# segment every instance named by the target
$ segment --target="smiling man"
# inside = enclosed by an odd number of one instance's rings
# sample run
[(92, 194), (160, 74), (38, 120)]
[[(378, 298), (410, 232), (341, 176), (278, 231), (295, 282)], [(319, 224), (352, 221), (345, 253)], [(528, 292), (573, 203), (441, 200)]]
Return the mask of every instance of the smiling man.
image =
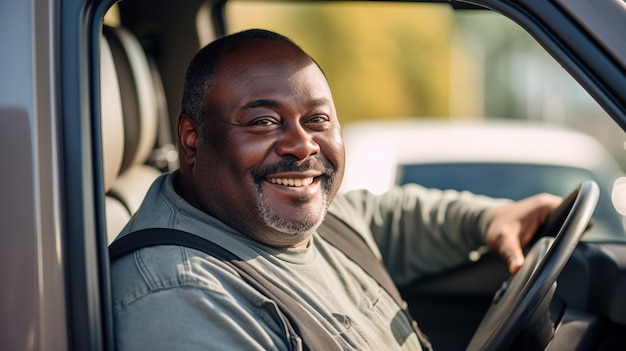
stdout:
[[(181, 195), (193, 205), (261, 243), (276, 247), (306, 247), (309, 238), (323, 219), (327, 208), (338, 189), (343, 173), (344, 155), (339, 126), (329, 86), (322, 72), (310, 58), (290, 42), (282, 40), (256, 40), (235, 42), (219, 57), (211, 84), (207, 88), (203, 99), (189, 97), (178, 120), (181, 156), (181, 176), (175, 184)], [(202, 52), (191, 65), (190, 72), (205, 69)], [(186, 107), (199, 102), (205, 103), (202, 107)]]
[[(249, 30), (219, 39), (198, 52), (188, 67), (177, 131), (181, 169), (156, 180), (139, 210), (119, 236), (118, 240), (140, 229), (171, 228), (209, 240), (236, 256), (236, 260), (269, 285), (271, 294), (254, 284), (228, 260), (186, 246), (164, 245), (141, 248), (114, 261), (111, 266), (116, 349), (121, 350), (290, 350), (311, 349), (316, 340), (302, 336), (314, 329), (313, 338), (324, 340), (324, 350), (417, 350), (429, 347), (391, 292), (351, 255), (319, 234), (326, 218), (338, 218), (347, 236), (364, 243), (365, 251), (358, 254), (382, 260), (396, 284), (405, 284), (423, 276), (440, 272), (466, 262), (469, 252), (486, 243), (508, 260), (510, 271), (515, 272), (523, 261), (522, 248), (553, 208), (560, 203), (560, 198), (544, 194), (516, 202), (486, 198), (468, 193), (427, 189), (412, 184), (377, 196), (363, 190), (337, 195), (344, 171), (344, 151), (338, 119), (328, 83), (320, 67), (292, 41), (278, 34), (262, 30)], [(286, 311), (295, 304), (298, 314)]]

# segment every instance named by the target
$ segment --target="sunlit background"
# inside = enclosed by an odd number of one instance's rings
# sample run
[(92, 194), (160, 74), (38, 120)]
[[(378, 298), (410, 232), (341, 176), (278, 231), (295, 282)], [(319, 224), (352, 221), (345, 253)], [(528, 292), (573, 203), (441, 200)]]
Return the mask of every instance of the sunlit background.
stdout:
[[(274, 30), (291, 38), (316, 59), (328, 76), (340, 120), (345, 127), (364, 120), (383, 120), (403, 118), (462, 121), (501, 119), (559, 126), (580, 131), (597, 139), (613, 155), (620, 168), (626, 169), (625, 147), (623, 132), (599, 106), (543, 48), (521, 28), (510, 20), (491, 11), (457, 10), (438, 4), (405, 4), (345, 2), (341, 3), (232, 1), (227, 7), (228, 31), (233, 32), (254, 27)], [(364, 137), (362, 128), (351, 144), (368, 143), (363, 151), (348, 150), (348, 161), (344, 188), (362, 183), (364, 175), (381, 168), (387, 169), (391, 178), (387, 184), (399, 181), (404, 166), (393, 167), (399, 149), (391, 146), (389, 138), (383, 143), (375, 143), (376, 132)], [(532, 166), (534, 160), (524, 167), (509, 169), (505, 189), (500, 195), (511, 196), (525, 186), (530, 191), (546, 191), (565, 195), (564, 191), (548, 186), (559, 178), (565, 184), (566, 173), (547, 171), (535, 188), (530, 185), (534, 167), (545, 170), (545, 166)], [(601, 207), (595, 214), (598, 227), (612, 202), (618, 212), (626, 214), (625, 192), (610, 193), (613, 180), (609, 178), (604, 180)], [(533, 139), (515, 144), (493, 144), (492, 149), (505, 148), (502, 152), (540, 158), (541, 152), (525, 151), (523, 145), (533, 144)], [(584, 158), (582, 154), (591, 153), (582, 146), (565, 143), (559, 146), (562, 158)], [(497, 176), (486, 169), (471, 166), (466, 172), (474, 169), (482, 183), (497, 181)], [(550, 146), (566, 140), (552, 137), (552, 141), (535, 140), (546, 152), (556, 148)], [(457, 183), (467, 175), (455, 173), (445, 187)], [(590, 167), (599, 171), (601, 162), (593, 166), (577, 160), (581, 170)], [(492, 156), (481, 155), (473, 161), (491, 160)], [(586, 176), (576, 175), (576, 166), (568, 172), (573, 178)], [(441, 154), (440, 150), (424, 152), (434, 157)], [(390, 151), (377, 160), (374, 156), (383, 150)], [(380, 125), (379, 133), (387, 132), (388, 125)], [(414, 151), (409, 151), (416, 162), (419, 158)], [(564, 186), (575, 188), (576, 180)], [(616, 233), (623, 230), (614, 228), (606, 232)], [(428, 184), (423, 178), (415, 178), (417, 182)], [(464, 143), (472, 143), (472, 139), (463, 137)], [(624, 188), (618, 180), (615, 190)], [(599, 153), (594, 156), (599, 159), (606, 155)], [(604, 230), (596, 228), (593, 236)], [(462, 146), (454, 152), (464, 152)], [(562, 162), (556, 159), (552, 163), (556, 165)]]
[(358, 120), (406, 117), (430, 117), (448, 119), (472, 119), (493, 118), (520, 119), (559, 124), (583, 131), (601, 140), (625, 168), (623, 134), (591, 97), (521, 28), (502, 16), (486, 11), (466, 10), (460, 11), (438, 4), (430, 5), (344, 2), (335, 4), (308, 2), (295, 3), (242, 1), (233, 1), (226, 9), (230, 32), (253, 27), (270, 29), (289, 36), (314, 57), (324, 69), (329, 79), (341, 121), (345, 124)]
[[(525, 195), (543, 191), (564, 195), (579, 179), (591, 177), (592, 173), (607, 175), (594, 178), (602, 184), (601, 206), (605, 214), (612, 207), (626, 215), (626, 180), (613, 181), (626, 167), (626, 153), (623, 132), (599, 106), (539, 44), (511, 20), (490, 11), (470, 10), (453, 10), (450, 5), (382, 2), (248, 1), (230, 0), (226, 6), (227, 31), (231, 33), (250, 28), (270, 29), (290, 37), (317, 61), (328, 77), (347, 145), (353, 144), (348, 150), (348, 160), (344, 188), (361, 187), (383, 190), (401, 178), (406, 167), (425, 166), (424, 160), (431, 159), (457, 169), (450, 177), (456, 182), (471, 178), (468, 174), (475, 172), (477, 183), (461, 185), (470, 188), (485, 183), (506, 182), (506, 191), (489, 195), (513, 197), (527, 187)], [(457, 126), (467, 122), (492, 121), (532, 122), (542, 128), (555, 126), (582, 132), (596, 139), (607, 150), (600, 150), (574, 137), (563, 137), (559, 133), (527, 133), (524, 138), (512, 138), (515, 132), (501, 129), (498, 135), (481, 134), (484, 140), (476, 140), (477, 130), (461, 135)], [(425, 125), (399, 127), (389, 122), (398, 120), (454, 122), (456, 139), (434, 140), (421, 132)], [(197, 12), (196, 21), (199, 48), (215, 39), (209, 7), (205, 5)], [(119, 25), (119, 20), (114, 6), (105, 19), (108, 25)], [(491, 162), (505, 162), (509, 165), (498, 179)], [(471, 161), (471, 168), (458, 174), (458, 156), (466, 157), (463, 162)], [(433, 129), (431, 137), (450, 138), (452, 131), (440, 134)], [(443, 152), (449, 148), (454, 156), (444, 161)], [(412, 128), (409, 136), (401, 137), (401, 130)], [(420, 178), (413, 180), (427, 185), (430, 181)], [(173, 104), (172, 116), (178, 115), (177, 107)], [(490, 168), (477, 168), (479, 162)], [(138, 30), (150, 33), (150, 27)], [(453, 187), (451, 182), (440, 186)], [(357, 152), (354, 144), (362, 145)], [(443, 178), (436, 172), (434, 179)], [(611, 194), (611, 188), (620, 190)], [(533, 182), (524, 177), (534, 177)]]
[[(329, 79), (340, 118), (343, 124), (361, 120), (400, 118), (482, 119), (495, 118), (536, 121), (562, 125), (590, 134), (601, 141), (615, 156), (622, 168), (626, 168), (625, 147), (623, 133), (590, 96), (521, 28), (504, 17), (489, 11), (453, 10), (449, 5), (381, 2), (365, 3), (354, 1), (336, 3), (308, 1), (295, 2), (230, 0), (227, 5), (228, 32), (233, 32), (249, 28), (265, 28), (287, 35), (315, 58), (324, 69)], [(197, 18), (198, 35), (201, 46), (215, 39), (210, 23), (209, 6), (200, 9)], [(105, 24), (116, 26), (119, 22), (116, 4), (105, 17)]]

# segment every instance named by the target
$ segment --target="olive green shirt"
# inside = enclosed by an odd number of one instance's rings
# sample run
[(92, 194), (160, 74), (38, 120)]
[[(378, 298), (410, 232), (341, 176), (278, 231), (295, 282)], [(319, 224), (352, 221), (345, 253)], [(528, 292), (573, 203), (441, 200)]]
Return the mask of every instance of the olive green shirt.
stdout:
[[(226, 264), (197, 250), (174, 246), (157, 246), (138, 250), (114, 262), (111, 266), (115, 339), (117, 350), (298, 350), (301, 345), (300, 336), (290, 334), (278, 306), (250, 286)], [(173, 182), (176, 172), (156, 179), (141, 207), (120, 235), (144, 228), (157, 227), (174, 228), (205, 237), (234, 253), (299, 302), (345, 350), (421, 350), (417, 337), (395, 302), (373, 279), (341, 252), (315, 234), (306, 250), (278, 249), (266, 246), (248, 238), (189, 204), (174, 191)], [(397, 284), (405, 284), (424, 276), (442, 271), (467, 261), (468, 253), (483, 244), (483, 234), (490, 216), (490, 211), (502, 202), (470, 194), (426, 189), (413, 185), (395, 189), (384, 195), (374, 195), (364, 190), (337, 196), (329, 210), (354, 228), (383, 260)]]

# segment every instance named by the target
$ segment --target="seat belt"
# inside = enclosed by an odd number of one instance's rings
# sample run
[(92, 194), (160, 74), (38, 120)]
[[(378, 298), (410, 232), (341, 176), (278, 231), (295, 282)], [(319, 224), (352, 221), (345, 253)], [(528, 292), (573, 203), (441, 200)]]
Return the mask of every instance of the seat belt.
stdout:
[(350, 259), (358, 265), (378, 283), (395, 301), (401, 308), (417, 335), (424, 351), (432, 351), (432, 346), (428, 338), (420, 329), (410, 313), (407, 303), (405, 302), (383, 263), (373, 252), (362, 236), (335, 215), (327, 214), (323, 223), (317, 231), (320, 236), (345, 254)]
[[(318, 322), (301, 306), (290, 296), (270, 282), (244, 261), (234, 254), (221, 246), (200, 236), (176, 229), (166, 228), (147, 228), (127, 234), (109, 245), (109, 258), (111, 262), (128, 254), (145, 247), (164, 245), (170, 245), (181, 246), (199, 250), (223, 261), (237, 271), (248, 283), (277, 304), (279, 308), (285, 315), (290, 332), (301, 337), (303, 350), (341, 350), (338, 344)], [(424, 350), (432, 350), (432, 346), (425, 335), (420, 330), (410, 314), (407, 305), (404, 301), (381, 261), (376, 257), (364, 239), (346, 224), (333, 215), (327, 214), (325, 220), (317, 230), (321, 237), (341, 251), (350, 259), (358, 265), (378, 283), (396, 302), (401, 308), (413, 327)]]
[(164, 245), (182, 246), (202, 251), (207, 254), (219, 259), (239, 273), (245, 281), (265, 296), (275, 302), (286, 319), (288, 329), (291, 335), (295, 335), (301, 338), (301, 347), (295, 344), (297, 350), (309, 351), (326, 350), (341, 351), (340, 347), (329, 333), (302, 307), (291, 297), (264, 278), (248, 264), (233, 253), (213, 242), (191, 233), (171, 228), (148, 228), (133, 232), (115, 241), (109, 245), (109, 258), (111, 262), (128, 254), (145, 247)]

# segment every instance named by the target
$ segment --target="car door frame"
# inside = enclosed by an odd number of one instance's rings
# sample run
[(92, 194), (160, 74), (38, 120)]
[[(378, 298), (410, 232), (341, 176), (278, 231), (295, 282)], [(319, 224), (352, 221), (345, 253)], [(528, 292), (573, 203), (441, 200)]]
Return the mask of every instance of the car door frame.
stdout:
[[(71, 349), (82, 350), (112, 349), (112, 324), (110, 298), (110, 288), (104, 217), (104, 198), (102, 172), (102, 155), (99, 123), (100, 119), (98, 66), (99, 49), (97, 45), (102, 19), (106, 11), (114, 1), (80, 0), (62, 0), (58, 8), (59, 24), (58, 51), (54, 53), (58, 59), (59, 78), (58, 83), (61, 138), (60, 150), (61, 168), (59, 172), (63, 190), (61, 202), (64, 235), (62, 241), (66, 271), (67, 314), (68, 318), (67, 333)], [(601, 45), (560, 8), (555, 3), (535, 0), (511, 1), (482, 0), (478, 1), (458, 1), (453, 3), (481, 6), (496, 11), (513, 20), (525, 29), (588, 91), (622, 128), (626, 128), (626, 78), (622, 66), (605, 52)], [(220, 27), (219, 17), (226, 23), (223, 13), (224, 1), (214, 1), (214, 22)]]

